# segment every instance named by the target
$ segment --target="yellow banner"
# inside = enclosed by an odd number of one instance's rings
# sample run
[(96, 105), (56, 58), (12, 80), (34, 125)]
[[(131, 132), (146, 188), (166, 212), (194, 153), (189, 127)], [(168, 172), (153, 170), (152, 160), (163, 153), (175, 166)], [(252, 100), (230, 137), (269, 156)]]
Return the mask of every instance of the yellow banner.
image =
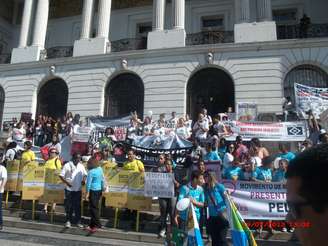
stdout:
[(6, 165), (8, 176), (6, 187), (6, 191), (13, 191), (15, 192), (17, 190), (18, 176), (19, 171), (20, 167), (20, 161), (18, 160), (15, 160), (11, 161), (7, 161), (7, 167)]
[(104, 194), (106, 201), (106, 206), (118, 208), (127, 208), (140, 211), (143, 210), (151, 210), (152, 199), (144, 196), (144, 173), (137, 173), (129, 171), (112, 168), (107, 177), (108, 183), (108, 188), (109, 192)]
[(23, 190), (22, 200), (39, 200), (42, 196), (44, 192), (45, 174), (45, 168), (42, 166), (38, 166), (38, 163), (34, 162), (30, 162), (30, 163), (25, 165), (23, 169), (23, 187), (22, 192)]
[(65, 186), (59, 177), (60, 172), (59, 170), (51, 169), (46, 169), (45, 174), (45, 184), (44, 193), (41, 199), (40, 200), (41, 202), (50, 203), (57, 203), (61, 204), (64, 203), (64, 192)]

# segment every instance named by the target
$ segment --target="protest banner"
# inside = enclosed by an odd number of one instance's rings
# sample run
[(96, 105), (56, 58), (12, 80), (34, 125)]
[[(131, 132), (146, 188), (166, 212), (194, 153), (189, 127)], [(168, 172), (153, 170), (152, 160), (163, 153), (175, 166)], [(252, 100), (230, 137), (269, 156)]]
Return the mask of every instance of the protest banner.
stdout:
[(22, 200), (39, 200), (42, 196), (44, 194), (45, 174), (45, 168), (42, 166), (38, 166), (38, 164), (33, 162), (31, 162), (23, 167), (23, 177)]
[(286, 199), (286, 187), (285, 183), (265, 183), (242, 181), (238, 181), (234, 182), (230, 180), (223, 180), (223, 183), (226, 188), (231, 191), (231, 196), (237, 207), (240, 213), (244, 219), (271, 220), (284, 220), (287, 214), (288, 210)]
[(15, 192), (17, 190), (18, 176), (20, 165), (20, 161), (18, 160), (13, 160), (11, 161), (7, 161), (6, 167), (8, 176), (6, 186), (6, 191), (11, 191)]
[(162, 173), (146, 172), (145, 175), (145, 180), (144, 195), (147, 197), (153, 197), (170, 198), (174, 197), (174, 184), (173, 180), (174, 178), (174, 174), (170, 173)]
[(128, 208), (132, 210), (143, 211), (151, 210), (152, 200), (152, 198), (146, 197), (145, 198), (144, 186), (145, 184), (144, 173), (130, 172), (129, 177), (128, 199), (127, 208)]
[(107, 206), (118, 208), (125, 208), (127, 207), (128, 199), (128, 195), (129, 175), (129, 171), (114, 169), (113, 168), (113, 172), (110, 173), (107, 177), (108, 192), (104, 194), (106, 207)]
[(45, 178), (44, 193), (42, 197), (40, 199), (41, 202), (50, 203), (54, 203), (63, 204), (64, 202), (64, 192), (65, 186), (59, 177), (59, 171), (54, 169), (45, 169)]
[(301, 121), (297, 122), (279, 122), (275, 123), (271, 122), (251, 122), (229, 121), (225, 121), (224, 123), (229, 133), (228, 135), (224, 136), (228, 141), (235, 141), (235, 139), (239, 134), (244, 140), (248, 141), (253, 138), (258, 138), (262, 141), (304, 141), (306, 138), (306, 123)]
[(257, 105), (256, 103), (238, 102), (237, 101), (236, 114), (236, 119), (239, 121), (255, 121), (257, 117)]
[(328, 109), (328, 88), (319, 88), (307, 86), (300, 84), (296, 83), (294, 84), (295, 96), (295, 101), (297, 110), (299, 110), (304, 116), (311, 109), (314, 115), (317, 119), (319, 118), (321, 113)]
[(320, 121), (322, 122), (320, 122), (324, 129), (326, 129), (328, 132), (328, 109), (326, 110), (320, 114)]
[(72, 141), (74, 142), (87, 143), (91, 137), (92, 129), (91, 127), (74, 127), (73, 130)]

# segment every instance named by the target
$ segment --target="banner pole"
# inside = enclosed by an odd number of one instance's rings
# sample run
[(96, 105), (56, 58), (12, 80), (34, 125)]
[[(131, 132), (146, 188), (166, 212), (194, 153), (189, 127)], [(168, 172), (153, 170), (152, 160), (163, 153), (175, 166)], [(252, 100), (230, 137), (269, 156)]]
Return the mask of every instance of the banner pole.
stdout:
[(114, 228), (118, 228), (117, 227), (118, 222), (117, 224), (118, 221), (118, 212), (119, 212), (118, 208), (115, 208), (115, 212), (114, 223)]
[(136, 232), (139, 232), (139, 225), (140, 219), (140, 215), (139, 211), (137, 211), (136, 224)]
[(32, 220), (35, 220), (35, 200), (32, 200)]
[(50, 220), (53, 225), (54, 222), (54, 211), (53, 204), (51, 204), (51, 213)]
[(6, 191), (6, 197), (5, 204), (5, 208), (8, 209), (8, 201), (9, 195), (9, 191)]
[(101, 195), (99, 202), (99, 217), (101, 217), (102, 207), (102, 198), (103, 198)]

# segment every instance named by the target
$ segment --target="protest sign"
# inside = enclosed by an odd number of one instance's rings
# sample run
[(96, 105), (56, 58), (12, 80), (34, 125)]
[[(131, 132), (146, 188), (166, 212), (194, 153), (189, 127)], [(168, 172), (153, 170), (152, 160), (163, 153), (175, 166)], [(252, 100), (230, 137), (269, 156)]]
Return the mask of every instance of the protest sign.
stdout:
[(45, 174), (45, 168), (42, 166), (38, 166), (37, 163), (28, 163), (23, 169), (23, 187), (22, 192), (23, 190), (22, 200), (39, 200), (42, 196), (44, 194)]
[(73, 130), (72, 141), (75, 142), (87, 143), (89, 140), (91, 136), (92, 128), (90, 127), (74, 127)]
[(40, 200), (41, 202), (50, 203), (57, 203), (61, 204), (64, 203), (64, 192), (65, 186), (59, 177), (59, 171), (54, 169), (45, 169), (45, 180), (44, 193), (41, 199)]
[(130, 172), (129, 177), (128, 201), (127, 208), (128, 208), (132, 210), (136, 210), (140, 211), (151, 210), (152, 199), (148, 197), (145, 197), (144, 192), (144, 188), (145, 182), (144, 177), (144, 173)]
[(13, 191), (15, 192), (17, 190), (18, 176), (20, 165), (20, 161), (18, 160), (13, 160), (11, 161), (7, 161), (7, 165), (6, 165), (8, 176), (6, 186), (6, 190), (9, 191)]
[(295, 83), (294, 86), (295, 94), (295, 98), (296, 108), (305, 115), (307, 111), (312, 110), (312, 111), (314, 115), (317, 119), (319, 118), (321, 113), (328, 109), (328, 88), (319, 88), (307, 86), (301, 84)]
[(286, 185), (283, 183), (262, 183), (256, 182), (238, 181), (234, 182), (230, 180), (224, 180), (223, 183), (227, 189), (231, 191), (231, 196), (243, 218), (246, 219), (271, 220), (284, 220), (288, 211), (286, 200)]
[(20, 162), (18, 174), (18, 177), (16, 191), (22, 191), (23, 187), (24, 168), (27, 166), (32, 167), (37, 167), (39, 164), (38, 163), (33, 161), (31, 162), (25, 162), (25, 163), (21, 161)]
[(297, 122), (276, 122), (278, 123), (270, 122), (251, 122), (229, 121), (225, 121), (224, 123), (229, 133), (228, 135), (224, 136), (228, 141), (234, 141), (239, 134), (244, 140), (248, 141), (253, 138), (258, 138), (262, 141), (304, 141), (306, 138), (306, 123), (301, 121)]
[(146, 172), (145, 175), (145, 182), (144, 195), (147, 197), (153, 197), (170, 198), (174, 197), (174, 184), (173, 180), (174, 178), (174, 174), (170, 173), (162, 173)]
[(257, 105), (256, 103), (238, 102), (237, 104), (236, 117), (238, 121), (255, 121), (257, 116)]
[(127, 207), (128, 199), (128, 193), (129, 175), (129, 171), (114, 169), (113, 168), (113, 172), (109, 173), (111, 174), (106, 177), (107, 178), (108, 192), (104, 193), (106, 206), (108, 206), (118, 208), (125, 208)]

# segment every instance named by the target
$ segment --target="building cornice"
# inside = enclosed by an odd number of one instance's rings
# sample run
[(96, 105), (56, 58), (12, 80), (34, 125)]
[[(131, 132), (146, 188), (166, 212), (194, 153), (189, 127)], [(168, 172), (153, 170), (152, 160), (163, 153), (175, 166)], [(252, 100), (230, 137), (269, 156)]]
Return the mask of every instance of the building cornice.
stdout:
[(261, 51), (283, 49), (309, 48), (320, 47), (328, 47), (328, 38), (316, 38), (314, 39), (304, 39), (282, 40), (266, 42), (240, 43), (218, 44), (203, 45), (180, 47), (182, 48), (176, 48), (152, 50), (138, 50), (119, 52), (111, 53), (102, 55), (98, 55), (78, 57), (70, 57), (51, 59), (44, 61), (26, 63), (12, 64), (6, 64), (0, 65), (0, 72), (6, 72), (21, 69), (31, 69), (47, 67), (53, 65), (59, 66), (64, 65), (84, 64), (115, 61), (121, 60), (122, 58), (127, 59), (136, 59), (162, 57), (188, 55), (211, 52), (218, 53), (236, 52)]

